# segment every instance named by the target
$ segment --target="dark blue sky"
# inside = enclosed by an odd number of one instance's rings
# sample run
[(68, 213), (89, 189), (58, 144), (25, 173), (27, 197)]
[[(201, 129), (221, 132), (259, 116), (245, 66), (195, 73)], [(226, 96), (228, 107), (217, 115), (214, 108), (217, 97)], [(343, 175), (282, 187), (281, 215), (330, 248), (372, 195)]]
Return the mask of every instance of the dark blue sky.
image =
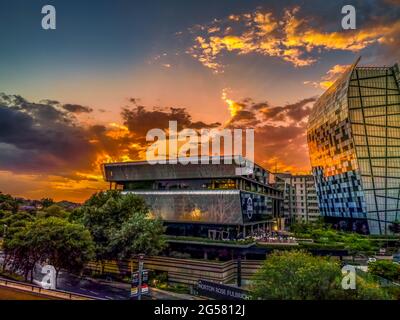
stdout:
[[(110, 64), (112, 68), (124, 67), (133, 60), (140, 60), (148, 54), (170, 49), (178, 44), (172, 40), (174, 34), (196, 24), (203, 24), (229, 15), (252, 11), (259, 7), (265, 8), (273, 12), (279, 12), (285, 7), (299, 5), (308, 13), (318, 18), (330, 15), (324, 22), (339, 20), (342, 3), (350, 3), (355, 1), (334, 1), (334, 4), (329, 4), (325, 1), (288, 1), (220, 0), (216, 1), (194, 0), (152, 0), (148, 1), (118, 0), (114, 1), (106, 0), (89, 1), (65, 0), (42, 1), (32, 0), (0, 0), (0, 35), (3, 45), (0, 52), (0, 72), (11, 72), (10, 68), (29, 68), (41, 64), (49, 66), (62, 64), (78, 66), (82, 64), (100, 68)], [(57, 30), (53, 32), (45, 32), (40, 28), (41, 16), (41, 7), (46, 4), (53, 4), (57, 10)], [(363, 1), (366, 10), (369, 1)], [(364, 19), (361, 13), (359, 19)]]
[[(108, 0), (88, 1), (52, 1), (0, 0), (0, 37), (5, 45), (0, 52), (1, 67), (5, 67), (10, 64), (10, 60), (25, 64), (44, 62), (48, 63), (64, 61), (73, 61), (77, 58), (86, 63), (103, 63), (110, 62), (117, 66), (123, 64), (132, 59), (139, 59), (148, 52), (167, 49), (172, 45), (171, 38), (176, 32), (184, 30), (193, 25), (211, 21), (216, 17), (225, 16), (232, 13), (241, 12), (257, 6), (264, 1), (232, 1), (227, 0), (213, 1), (186, 1), (182, 0), (134, 1), (121, 0), (113, 1)], [(54, 5), (57, 11), (57, 30), (53, 32), (44, 32), (41, 28), (41, 7), (47, 4)]]

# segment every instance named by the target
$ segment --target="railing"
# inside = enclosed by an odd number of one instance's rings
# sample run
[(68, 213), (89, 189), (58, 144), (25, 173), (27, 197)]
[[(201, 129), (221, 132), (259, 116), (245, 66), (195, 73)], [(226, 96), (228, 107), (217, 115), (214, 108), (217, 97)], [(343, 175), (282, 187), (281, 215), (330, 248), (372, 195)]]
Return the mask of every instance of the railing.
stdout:
[(39, 286), (34, 285), (20, 282), (3, 278), (0, 278), (0, 286), (11, 288), (27, 292), (35, 293), (36, 294), (46, 296), (52, 298), (57, 298), (67, 300), (104, 300), (98, 298), (82, 294), (67, 292), (68, 291), (59, 290), (45, 289)]

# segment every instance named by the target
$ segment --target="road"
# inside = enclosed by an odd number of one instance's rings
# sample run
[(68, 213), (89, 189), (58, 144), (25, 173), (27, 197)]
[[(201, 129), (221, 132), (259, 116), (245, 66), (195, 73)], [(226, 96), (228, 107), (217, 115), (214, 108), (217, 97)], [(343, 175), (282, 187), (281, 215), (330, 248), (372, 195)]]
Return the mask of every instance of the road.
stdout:
[[(104, 281), (88, 278), (79, 277), (66, 272), (61, 271), (57, 281), (57, 289), (73, 293), (76, 293), (90, 296), (95, 298), (107, 300), (125, 300), (129, 299), (130, 293), (130, 285), (125, 283)], [(154, 290), (150, 287), (150, 295), (143, 296), (143, 300), (168, 300), (189, 299), (192, 297), (188, 295), (179, 295), (160, 290)], [(3, 261), (3, 254), (0, 250), (0, 265)]]
[[(130, 285), (125, 283), (104, 281), (87, 278), (83, 278), (61, 271), (57, 283), (57, 289), (65, 291), (87, 295), (100, 299), (111, 300), (128, 300), (130, 293)], [(150, 295), (144, 295), (142, 300), (180, 300), (179, 295), (165, 291), (158, 290), (150, 288)], [(191, 298), (188, 295), (182, 296), (184, 298)]]
[(83, 278), (64, 272), (60, 272), (57, 282), (57, 289), (70, 292), (87, 295), (97, 298), (108, 300), (128, 300), (130, 292), (130, 287), (128, 284), (124, 285), (119, 284), (114, 286), (112, 282), (108, 283), (98, 281), (93, 279)]

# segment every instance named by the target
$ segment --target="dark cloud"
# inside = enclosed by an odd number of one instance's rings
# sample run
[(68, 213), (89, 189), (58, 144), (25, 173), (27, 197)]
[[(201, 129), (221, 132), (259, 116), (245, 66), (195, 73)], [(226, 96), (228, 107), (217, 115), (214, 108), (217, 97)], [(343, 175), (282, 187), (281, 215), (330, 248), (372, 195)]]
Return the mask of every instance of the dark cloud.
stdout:
[[(129, 156), (130, 159), (139, 159), (139, 153), (145, 146), (145, 138), (131, 133), (125, 133), (114, 135), (112, 129), (109, 128), (103, 125), (94, 125), (88, 128), (88, 134), (95, 143), (97, 149), (101, 152), (106, 153), (110, 157), (118, 161), (121, 155)], [(138, 144), (133, 146), (132, 144)]]
[(218, 127), (221, 124), (216, 123), (207, 124), (201, 121), (193, 122), (191, 116), (185, 108), (174, 108), (164, 109), (150, 108), (143, 106), (137, 106), (133, 108), (124, 108), (122, 112), (122, 117), (125, 125), (135, 136), (145, 138), (148, 131), (154, 128), (158, 128), (164, 130), (169, 127), (169, 121), (177, 121), (178, 131), (187, 128), (197, 129)]
[(305, 135), (305, 127), (288, 126), (290, 127), (284, 126), (279, 126), (265, 125), (256, 130), (256, 139), (257, 145), (272, 146), (283, 146), (300, 136)]
[(189, 128), (199, 130), (199, 129), (208, 128), (216, 128), (222, 125), (218, 122), (207, 124), (201, 121), (197, 121), (190, 124)]
[(75, 116), (76, 113), (89, 112), (88, 108), (79, 105), (63, 104), (53, 100), (43, 100), (38, 103), (31, 102), (18, 95), (12, 95), (0, 94), (0, 170), (23, 173), (60, 176), (72, 180), (89, 180), (94, 178), (80, 176), (77, 172), (98, 172), (100, 163), (104, 159), (118, 161), (125, 159), (140, 159), (140, 152), (147, 147), (146, 134), (152, 128), (168, 129), (169, 121), (174, 120), (178, 122), (178, 129), (190, 128), (197, 129), (219, 127), (219, 123), (208, 124), (201, 121), (193, 121), (189, 113), (184, 108), (152, 109), (142, 106), (137, 106), (132, 109), (124, 108), (122, 112), (122, 118), (125, 126), (85, 125), (79, 122)]
[(38, 102), (43, 104), (56, 106), (60, 105), (59, 101), (47, 99), (45, 99)]
[(255, 127), (259, 122), (256, 117), (256, 113), (252, 110), (248, 110), (244, 109), (245, 110), (240, 110), (236, 112), (236, 113), (230, 120), (227, 125), (227, 127), (232, 128), (236, 128), (241, 127), (246, 128), (251, 127)]
[(69, 112), (74, 113), (89, 113), (93, 112), (93, 109), (89, 107), (76, 104), (65, 104), (61, 107), (64, 109)]
[(179, 130), (190, 128), (197, 130), (204, 128), (255, 128), (256, 160), (263, 164), (269, 159), (280, 158), (289, 163), (299, 161), (304, 164), (308, 156), (305, 150), (300, 152), (298, 147), (306, 144), (305, 133), (305, 122), (314, 98), (310, 98), (280, 107), (273, 107), (266, 102), (256, 103), (247, 97), (235, 105), (239, 107), (235, 115), (223, 126), (219, 123), (208, 123), (201, 121), (193, 121), (191, 116), (185, 108), (151, 108), (143, 106), (124, 107), (121, 114), (124, 126), (95, 124), (90, 126), (80, 123), (75, 116), (77, 108), (72, 112), (55, 100), (43, 100), (38, 103), (31, 102), (20, 96), (0, 94), (0, 170), (40, 175), (52, 175), (75, 181), (96, 179), (90, 176), (84, 178), (77, 172), (99, 172), (99, 164), (105, 159), (113, 161), (120, 161), (124, 159), (139, 159), (147, 146), (146, 135), (149, 130), (155, 128), (166, 130), (169, 126), (169, 121), (177, 121)]
[(315, 96), (290, 104), (283, 106), (272, 106), (267, 102), (256, 103), (251, 99), (245, 99), (236, 104), (241, 107), (225, 126), (232, 128), (254, 128), (255, 140), (255, 158), (257, 162), (274, 171), (276, 165), (282, 170), (308, 170), (309, 163), (306, 140), (306, 120), (312, 108), (312, 103), (316, 100)]
[[(254, 103), (251, 105), (251, 109), (255, 110), (259, 110), (267, 108), (270, 108), (270, 105), (266, 102), (263, 102), (259, 103)], [(252, 100), (247, 100), (246, 99), (247, 103), (252, 103)]]
[(228, 123), (227, 127), (256, 127), (263, 126), (263, 122), (269, 121), (270, 122), (276, 122), (281, 121), (289, 123), (293, 122), (296, 126), (299, 121), (305, 121), (311, 110), (312, 104), (316, 99), (316, 97), (313, 97), (304, 99), (292, 104), (288, 104), (284, 106), (279, 106), (273, 107), (267, 102), (254, 103), (250, 98), (235, 104), (240, 107), (240, 108)]
[(50, 101), (41, 101), (41, 103), (32, 103), (19, 96), (1, 94), (0, 101), (0, 169), (23, 172), (60, 173), (70, 168), (80, 169), (89, 168), (94, 156), (94, 147), (89, 143), (86, 129), (78, 125), (73, 117), (69, 117), (67, 113), (56, 107), (57, 104)]
[(139, 98), (135, 98), (131, 97), (130, 99), (129, 97), (129, 102), (133, 104), (134, 105), (138, 105), (141, 101), (141, 99)]
[(301, 126), (297, 126), (293, 124), (286, 126), (263, 125), (255, 130), (255, 156), (256, 162), (273, 171), (275, 170), (292, 171), (309, 171), (309, 160), (306, 137), (306, 126), (304, 122)]
[(310, 111), (311, 111), (312, 107), (311, 103), (316, 101), (316, 97), (310, 97), (312, 98), (307, 98), (299, 101), (293, 104), (289, 104), (285, 106), (281, 107), (271, 107), (263, 109), (264, 116), (265, 120), (285, 121), (284, 120), (299, 122), (309, 115)]

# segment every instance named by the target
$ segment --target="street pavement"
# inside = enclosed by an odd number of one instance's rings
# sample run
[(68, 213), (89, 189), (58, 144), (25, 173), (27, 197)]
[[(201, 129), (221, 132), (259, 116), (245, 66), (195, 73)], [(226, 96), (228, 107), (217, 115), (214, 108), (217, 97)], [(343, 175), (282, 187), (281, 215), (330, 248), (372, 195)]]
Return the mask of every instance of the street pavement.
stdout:
[[(110, 281), (99, 280), (86, 277), (80, 277), (66, 272), (60, 271), (57, 281), (57, 289), (60, 290), (90, 296), (97, 299), (110, 300), (128, 300), (130, 295), (130, 285), (125, 283)], [(150, 295), (143, 295), (142, 300), (167, 300), (194, 299), (194, 297), (189, 295), (170, 293), (167, 291), (151, 288), (150, 289)], [(5, 255), (0, 250), (0, 264), (2, 264)]]
[[(80, 294), (88, 295), (98, 299), (113, 300), (128, 300), (130, 293), (130, 285), (125, 283), (106, 281), (88, 278), (83, 278), (61, 271), (57, 283), (57, 289)], [(150, 288), (150, 295), (143, 295), (142, 300), (178, 300), (177, 294), (171, 293), (156, 289)], [(190, 296), (182, 296), (183, 298), (187, 298)]]
[(115, 286), (112, 282), (108, 283), (99, 282), (93, 279), (83, 278), (64, 272), (60, 272), (57, 282), (57, 289), (70, 292), (91, 296), (98, 299), (111, 300), (125, 300), (129, 299), (130, 287), (127, 283), (123, 288), (121, 285)]

